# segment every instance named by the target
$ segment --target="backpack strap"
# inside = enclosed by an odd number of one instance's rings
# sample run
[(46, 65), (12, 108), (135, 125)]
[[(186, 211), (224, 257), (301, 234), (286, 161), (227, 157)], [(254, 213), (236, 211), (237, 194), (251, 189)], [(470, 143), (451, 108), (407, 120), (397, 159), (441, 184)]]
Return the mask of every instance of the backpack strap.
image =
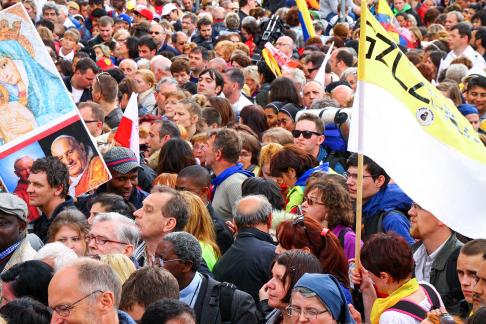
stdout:
[(426, 284), (420, 284), (420, 285), (423, 289), (427, 297), (427, 298), (432, 306), (431, 309), (440, 308), (441, 306), (439, 297), (432, 287)]
[(419, 322), (423, 321), (426, 317), (427, 316), (427, 312), (421, 307), (415, 303), (409, 301), (403, 300), (402, 300), (390, 308), (385, 311), (395, 311), (409, 316), (419, 321)]
[[(427, 316), (427, 311), (416, 303), (406, 300), (402, 300), (390, 308), (385, 311), (395, 311), (409, 316), (414, 318), (419, 321), (423, 321)], [(439, 297), (432, 287), (428, 285), (424, 284), (420, 284), (420, 286), (423, 290), (427, 298), (431, 305), (431, 309), (440, 308), (440, 301)]]
[(231, 323), (232, 319), (232, 306), (234, 295), (236, 289), (236, 285), (226, 282), (222, 282), (218, 285), (219, 289), (219, 310), (221, 317), (222, 323)]

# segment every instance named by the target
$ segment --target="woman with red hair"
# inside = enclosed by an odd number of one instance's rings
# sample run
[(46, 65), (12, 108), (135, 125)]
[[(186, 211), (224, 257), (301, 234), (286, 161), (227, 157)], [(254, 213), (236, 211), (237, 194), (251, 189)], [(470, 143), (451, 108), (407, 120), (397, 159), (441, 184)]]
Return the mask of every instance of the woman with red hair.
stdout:
[(321, 265), (322, 273), (330, 274), (334, 276), (338, 279), (345, 294), (348, 303), (352, 303), (352, 298), (349, 289), (348, 263), (338, 239), (328, 228), (323, 228), (319, 222), (312, 218), (308, 218), (303, 216), (299, 216), (293, 220), (284, 221), (278, 225), (276, 232), (278, 245), (275, 253), (280, 254), (291, 249), (298, 249), (313, 254), (318, 258)]

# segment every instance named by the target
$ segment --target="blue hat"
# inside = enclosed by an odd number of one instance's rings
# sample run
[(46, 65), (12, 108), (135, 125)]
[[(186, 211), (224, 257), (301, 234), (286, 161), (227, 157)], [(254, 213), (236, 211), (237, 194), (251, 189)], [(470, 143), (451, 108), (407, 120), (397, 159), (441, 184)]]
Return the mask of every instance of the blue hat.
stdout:
[(335, 320), (339, 323), (355, 323), (350, 314), (346, 300), (339, 281), (333, 276), (328, 274), (314, 274), (306, 273), (300, 278), (294, 286), (294, 289), (299, 287), (306, 288), (314, 292), (327, 307)]
[(469, 104), (461, 104), (457, 107), (463, 116), (466, 116), (472, 114), (479, 114), (479, 112), (475, 105)]
[(130, 25), (132, 24), (133, 20), (133, 18), (126, 14), (121, 14), (116, 18), (118, 18), (123, 21), (129, 24)]

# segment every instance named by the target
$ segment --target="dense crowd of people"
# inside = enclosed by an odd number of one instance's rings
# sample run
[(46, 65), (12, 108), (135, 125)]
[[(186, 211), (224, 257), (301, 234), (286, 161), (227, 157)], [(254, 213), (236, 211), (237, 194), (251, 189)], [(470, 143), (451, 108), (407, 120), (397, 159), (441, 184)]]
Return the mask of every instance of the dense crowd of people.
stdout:
[[(314, 32), (310, 35), (293, 0), (169, 0), (55, 0), (21, 1), (35, 25), (111, 175), (112, 179), (85, 194), (78, 183), (100, 179), (104, 164), (75, 137), (64, 137), (51, 143), (52, 156), (34, 160), (28, 156), (17, 159), (13, 168), (19, 182), (14, 193), (0, 193), (0, 323), (160, 324), (165, 323), (486, 323), (486, 239), (471, 239), (453, 229), (411, 199), (375, 161), (364, 156), (362, 242), (356, 237), (355, 206), (358, 189), (358, 156), (346, 150), (356, 85), (360, 6), (358, 2), (331, 0), (308, 1)], [(460, 0), (395, 0), (388, 2), (399, 25), (396, 30), (407, 41), (398, 45), (413, 65), (455, 105), (486, 144), (486, 10), (483, 2)], [(138, 94), (140, 156), (113, 139), (132, 94)], [(265, 43), (270, 42), (283, 63), (280, 76), (260, 56)], [(321, 81), (316, 77), (330, 47), (334, 46)], [(368, 1), (370, 11), (377, 13), (377, 2)], [(16, 4), (15, 0), (2, 1), (3, 8)], [(360, 262), (356, 262), (356, 245), (360, 246)]]

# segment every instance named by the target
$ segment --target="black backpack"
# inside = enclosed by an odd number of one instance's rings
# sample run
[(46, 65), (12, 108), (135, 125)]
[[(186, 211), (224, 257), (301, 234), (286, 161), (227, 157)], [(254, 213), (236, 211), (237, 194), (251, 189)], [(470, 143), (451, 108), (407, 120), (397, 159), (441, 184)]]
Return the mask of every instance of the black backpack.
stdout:
[(228, 324), (232, 323), (232, 305), (235, 291), (237, 288), (235, 285), (227, 282), (222, 282), (216, 285), (211, 293), (211, 298), (219, 299), (219, 310), (221, 318), (221, 323), (225, 323)]

